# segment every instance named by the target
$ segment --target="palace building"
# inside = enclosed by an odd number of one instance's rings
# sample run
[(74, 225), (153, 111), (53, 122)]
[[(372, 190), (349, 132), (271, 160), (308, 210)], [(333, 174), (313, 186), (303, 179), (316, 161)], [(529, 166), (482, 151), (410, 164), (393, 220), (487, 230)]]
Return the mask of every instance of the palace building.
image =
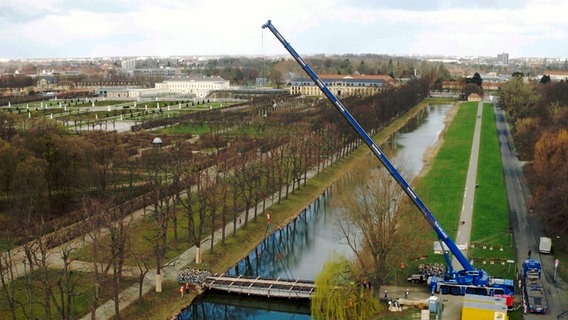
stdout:
[[(387, 87), (395, 85), (396, 81), (391, 77), (387, 75), (319, 75), (319, 77), (322, 81), (333, 94), (338, 97), (352, 95), (372, 95)], [(324, 95), (316, 84), (309, 78), (304, 77), (292, 79), (290, 90), (290, 94), (294, 95), (317, 96), (322, 96)]]

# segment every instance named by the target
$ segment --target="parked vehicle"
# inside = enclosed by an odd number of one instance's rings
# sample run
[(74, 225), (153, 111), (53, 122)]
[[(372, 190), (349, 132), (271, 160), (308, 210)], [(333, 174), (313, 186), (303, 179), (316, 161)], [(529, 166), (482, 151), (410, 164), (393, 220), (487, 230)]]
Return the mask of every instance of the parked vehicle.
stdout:
[(523, 262), (522, 268), (523, 272), (522, 277), (523, 303), (524, 313), (546, 313), (548, 309), (544, 293), (544, 289), (541, 278), (542, 272), (541, 264), (539, 260), (533, 258), (529, 258)]
[(552, 242), (551, 238), (547, 237), (540, 237), (539, 248), (539, 252), (543, 254), (548, 254), (551, 252), (552, 246)]

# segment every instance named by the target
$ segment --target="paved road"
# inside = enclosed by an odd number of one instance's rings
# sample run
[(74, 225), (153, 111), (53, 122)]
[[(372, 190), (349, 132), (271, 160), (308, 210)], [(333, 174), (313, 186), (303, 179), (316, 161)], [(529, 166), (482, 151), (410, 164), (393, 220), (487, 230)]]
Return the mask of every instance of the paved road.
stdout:
[[(470, 241), (473, 213), (474, 200), (476, 183), (480, 141), (483, 105), (483, 102), (479, 102), (478, 106), (471, 151), (470, 160), (468, 168), (462, 206), (462, 210), (460, 216), (460, 221), (465, 222), (459, 224), (457, 234), (454, 242), (467, 257), (467, 252), (468, 244)], [(456, 270), (462, 270), (463, 268), (454, 256), (451, 263), (455, 271)]]
[(534, 258), (540, 259), (544, 270), (544, 278), (545, 294), (549, 308), (549, 313), (544, 315), (525, 315), (525, 319), (564, 319), (568, 319), (568, 311), (563, 318), (558, 317), (568, 309), (568, 285), (558, 277), (553, 281), (553, 266), (554, 256), (538, 254), (538, 240), (542, 232), (538, 217), (528, 212), (526, 200), (529, 195), (529, 191), (526, 186), (521, 165), (516, 156), (511, 137), (504, 113), (501, 109), (496, 108), (496, 120), (497, 130), (501, 152), (505, 180), (509, 204), (511, 226), (514, 236), (515, 247), (517, 255), (517, 266), (519, 270), (522, 263), (527, 257), (528, 249), (532, 250)]

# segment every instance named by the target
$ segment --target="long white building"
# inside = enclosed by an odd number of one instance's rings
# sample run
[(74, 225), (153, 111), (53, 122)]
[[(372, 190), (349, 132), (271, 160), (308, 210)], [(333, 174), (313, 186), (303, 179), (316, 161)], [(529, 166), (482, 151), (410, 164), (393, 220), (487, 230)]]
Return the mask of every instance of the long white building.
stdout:
[(192, 77), (174, 78), (166, 80), (160, 83), (156, 83), (155, 87), (160, 92), (176, 94), (189, 95), (193, 95), (198, 98), (205, 98), (211, 91), (218, 90), (225, 90), (230, 88), (229, 81), (217, 76), (218, 77), (207, 77), (203, 76), (201, 77)]
[(219, 77), (193, 76), (195, 77), (189, 77), (171, 78), (160, 83), (156, 83), (154, 88), (139, 88), (126, 86), (124, 87), (99, 87), (94, 91), (102, 97), (117, 99), (128, 99), (151, 98), (159, 96), (179, 96), (199, 98), (205, 98), (211, 92), (217, 90), (225, 90), (230, 88), (229, 81)]
[[(334, 75), (324, 74), (319, 76), (323, 82), (334, 95), (339, 96), (345, 96), (358, 94), (361, 95), (372, 95), (385, 88), (396, 84), (394, 79), (387, 75)], [(298, 77), (291, 82), (290, 90), (290, 94), (295, 95), (297, 94), (309, 96), (322, 96), (324, 95), (316, 84), (310, 78), (304, 77)]]

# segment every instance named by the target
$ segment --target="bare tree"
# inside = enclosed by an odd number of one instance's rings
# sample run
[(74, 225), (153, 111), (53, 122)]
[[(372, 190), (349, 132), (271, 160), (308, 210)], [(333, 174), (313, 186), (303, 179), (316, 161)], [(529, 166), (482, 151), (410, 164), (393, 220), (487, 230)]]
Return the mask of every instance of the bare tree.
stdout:
[[(208, 192), (211, 192), (212, 180), (213, 179), (207, 172), (199, 172), (195, 174), (195, 186), (196, 190), (192, 193), (193, 186), (192, 183), (187, 183), (186, 188), (187, 197), (180, 202), (184, 208), (188, 221), (188, 232), (190, 236), (190, 240), (196, 246), (196, 263), (201, 263), (201, 244), (205, 231), (205, 226), (211, 217), (211, 212), (208, 203)], [(191, 179), (187, 179), (188, 182)]]
[(149, 226), (152, 226), (153, 231), (151, 236), (145, 236), (146, 239), (152, 243), (156, 265), (156, 292), (161, 292), (162, 288), (161, 284), (162, 280), (161, 270), (164, 263), (167, 247), (167, 232), (169, 223), (171, 216), (175, 209), (172, 199), (174, 194), (171, 190), (171, 173), (166, 163), (166, 152), (156, 147), (146, 160), (146, 166), (149, 182), (152, 186), (152, 191), (150, 197), (151, 204), (154, 209), (149, 211), (146, 217)]
[(101, 304), (100, 293), (102, 289), (103, 279), (102, 253), (104, 249), (102, 242), (103, 233), (102, 226), (103, 225), (101, 213), (105, 211), (104, 206), (101, 202), (93, 199), (83, 199), (83, 206), (84, 222), (82, 225), (84, 229), (83, 237), (86, 239), (90, 239), (91, 245), (91, 255), (93, 266), (92, 278), (93, 288), (92, 297), (90, 306), (91, 310), (91, 319), (96, 319), (96, 310)]
[(115, 319), (120, 319), (120, 304), (119, 295), (122, 290), (121, 280), (127, 249), (127, 240), (129, 236), (129, 230), (131, 219), (132, 218), (125, 209), (123, 205), (120, 205), (107, 211), (103, 218), (105, 221), (105, 226), (110, 237), (110, 252), (111, 256), (109, 262), (112, 266), (112, 288), (115, 311)]
[(340, 209), (341, 218), (339, 218), (337, 223), (348, 244), (356, 255), (357, 259), (363, 270), (373, 270), (366, 276), (376, 284), (375, 289), (382, 283), (387, 273), (386, 262), (393, 246), (397, 228), (398, 217), (397, 208), (400, 195), (400, 188), (384, 167), (376, 168), (371, 161), (364, 160), (348, 174), (345, 180), (340, 183), (332, 201), (335, 207)]
[(74, 298), (79, 295), (78, 286), (79, 276), (72, 270), (71, 265), (72, 261), (71, 254), (77, 247), (70, 243), (66, 243), (58, 246), (58, 254), (60, 257), (61, 268), (59, 272), (59, 276), (56, 282), (56, 288), (59, 294), (59, 300), (55, 295), (55, 290), (52, 290), (52, 298), (53, 304), (57, 310), (60, 318), (65, 320), (72, 319), (73, 315)]
[(24, 226), (22, 229), (27, 239), (32, 239), (30, 242), (32, 243), (31, 248), (33, 248), (31, 252), (33, 259), (33, 264), (37, 266), (39, 290), (42, 298), (41, 304), (44, 309), (44, 317), (48, 319), (52, 317), (52, 289), (53, 285), (50, 278), (51, 258), (52, 254), (49, 249), (52, 247), (51, 238), (42, 236), (41, 226), (45, 223), (41, 217), (34, 222)]
[[(190, 144), (183, 141), (179, 141), (171, 145), (171, 146), (168, 150), (168, 161), (170, 169), (170, 178), (169, 188), (173, 197), (174, 204), (176, 205), (181, 202), (183, 188), (183, 179), (187, 178), (187, 171), (192, 169), (192, 147)], [(177, 210), (174, 209), (171, 213), (171, 218), (173, 225), (173, 244), (175, 249), (178, 250), (178, 219)]]
[(0, 252), (0, 279), (2, 287), (3, 297), (9, 309), (12, 319), (15, 320), (17, 319), (16, 312), (16, 308), (18, 303), (16, 300), (16, 287), (12, 283), (15, 278), (14, 271), (14, 262), (12, 256), (11, 250), (8, 249), (4, 252)]
[[(131, 249), (131, 254), (132, 254), (135, 260), (139, 270), (138, 279), (139, 286), (138, 299), (138, 304), (140, 305), (142, 304), (143, 292), (143, 286), (145, 277), (148, 272), (149, 272), (150, 268), (148, 264), (145, 259), (136, 253), (132, 250)], [(130, 247), (132, 247), (131, 244)]]

